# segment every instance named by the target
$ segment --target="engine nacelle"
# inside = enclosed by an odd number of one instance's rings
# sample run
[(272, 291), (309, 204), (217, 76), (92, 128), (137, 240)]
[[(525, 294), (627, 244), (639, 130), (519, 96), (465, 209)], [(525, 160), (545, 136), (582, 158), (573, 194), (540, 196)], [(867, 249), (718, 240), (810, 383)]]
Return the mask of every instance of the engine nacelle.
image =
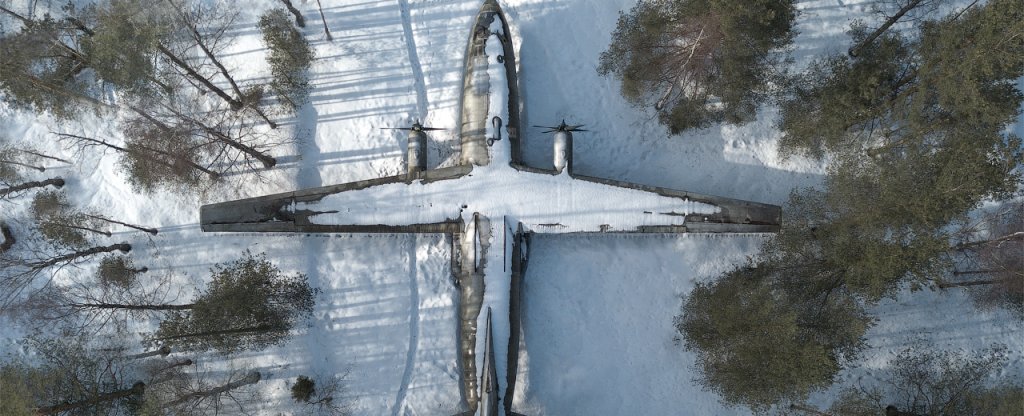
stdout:
[(553, 148), (553, 159), (554, 169), (560, 173), (567, 169), (570, 174), (572, 172), (573, 150), (573, 142), (572, 133), (568, 131), (558, 131), (554, 133)]
[(425, 132), (418, 130), (411, 130), (408, 135), (407, 154), (408, 172), (410, 176), (414, 176), (417, 172), (421, 172), (427, 170), (427, 138)]

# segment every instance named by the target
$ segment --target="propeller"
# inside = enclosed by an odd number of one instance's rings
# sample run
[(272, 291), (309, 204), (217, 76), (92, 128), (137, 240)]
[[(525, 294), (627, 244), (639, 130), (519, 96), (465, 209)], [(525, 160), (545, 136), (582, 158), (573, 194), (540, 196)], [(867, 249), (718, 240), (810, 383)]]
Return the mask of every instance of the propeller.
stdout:
[(543, 128), (549, 129), (543, 132), (545, 133), (562, 132), (572, 132), (589, 131), (581, 128), (585, 125), (566, 125), (564, 118), (560, 125), (552, 127), (553, 126), (534, 126), (532, 127)]
[(409, 127), (387, 128), (380, 128), (383, 129), (401, 130), (408, 131), (416, 131), (418, 132), (427, 131), (446, 130), (442, 128), (427, 127), (423, 126), (418, 119)]

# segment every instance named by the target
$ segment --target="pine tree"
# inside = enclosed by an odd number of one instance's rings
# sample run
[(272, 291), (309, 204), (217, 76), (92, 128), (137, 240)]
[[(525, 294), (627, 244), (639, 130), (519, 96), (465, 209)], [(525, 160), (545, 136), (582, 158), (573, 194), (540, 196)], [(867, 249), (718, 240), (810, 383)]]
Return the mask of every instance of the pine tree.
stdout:
[(88, 57), (88, 64), (99, 77), (119, 88), (122, 93), (147, 96), (160, 92), (155, 88), (164, 83), (157, 80), (157, 70), (154, 58), (161, 40), (171, 30), (171, 26), (160, 3), (143, 5), (134, 1), (124, 0), (113, 0), (92, 8), (94, 18), (88, 19), (92, 24), (91, 28), (83, 26), (80, 30), (84, 33), (83, 40), (83, 54)]
[(83, 103), (93, 106), (106, 106), (91, 96), (93, 85), (77, 75), (89, 67), (88, 60), (77, 45), (83, 34), (62, 22), (47, 15), (43, 19), (32, 20), (3, 7), (3, 12), (14, 17), (23, 24), (18, 33), (0, 38), (0, 56), (5, 56), (0, 62), (0, 91), (5, 92), (5, 100), (19, 107), (42, 112), (48, 111), (60, 118), (71, 118), (79, 112)]
[(297, 322), (312, 315), (315, 291), (309, 286), (305, 276), (300, 274), (289, 276), (285, 275), (262, 255), (253, 255), (247, 251), (242, 258), (233, 262), (215, 266), (212, 271), (212, 279), (205, 291), (193, 301), (193, 307), (188, 311), (173, 311), (160, 325), (152, 340), (190, 350), (215, 349), (225, 353), (245, 349), (261, 349), (284, 341), (292, 328)]
[(303, 36), (288, 21), (287, 13), (282, 9), (271, 9), (264, 13), (260, 18), (258, 25), (262, 34), (264, 42), (270, 50), (268, 58), (271, 68), (273, 79), (270, 85), (273, 90), (281, 100), (294, 110), (306, 102), (310, 88), (307, 71), (314, 56), (313, 51)]
[[(901, 159), (904, 152), (923, 153), (929, 150), (972, 151), (965, 154), (967, 166), (978, 161), (980, 171), (995, 170), (1005, 172), (1014, 160), (1020, 139), (1002, 134), (1004, 126), (1013, 122), (1022, 100), (1022, 93), (1015, 88), (1015, 80), (1024, 74), (1024, 59), (1019, 52), (1024, 46), (1024, 13), (1015, 0), (997, 0), (939, 20), (922, 23), (917, 38), (910, 39), (898, 33), (887, 32), (863, 47), (856, 58), (836, 54), (819, 60), (796, 82), (789, 98), (783, 105), (780, 126), (785, 134), (779, 145), (788, 154), (804, 153), (819, 157), (825, 154), (868, 156), (859, 161)], [(862, 26), (850, 31), (856, 42), (868, 36)], [(993, 154), (991, 160), (977, 158), (974, 153)]]
[(621, 93), (632, 104), (643, 107), (652, 106), (658, 111), (659, 120), (675, 135), (689, 128), (703, 128), (718, 122), (738, 124), (753, 120), (758, 106), (769, 98), (781, 72), (780, 64), (785, 60), (782, 51), (790, 45), (796, 33), (793, 28), (796, 12), (793, 2), (788, 0), (640, 0), (626, 15), (621, 13), (609, 49), (601, 55), (598, 72), (603, 75), (612, 75), (621, 81)]
[(342, 404), (343, 384), (343, 376), (335, 376), (324, 380), (319, 384), (314, 380), (301, 374), (290, 388), (292, 398), (296, 401), (303, 404), (310, 409), (310, 413), (327, 416), (341, 416), (349, 414), (347, 406)]
[(149, 271), (147, 267), (136, 267), (130, 257), (121, 255), (107, 255), (100, 260), (96, 273), (98, 281), (103, 285), (110, 286), (115, 286), (124, 289), (128, 289), (134, 285), (139, 274)]
[(755, 409), (765, 409), (780, 401), (801, 399), (812, 391), (829, 385), (840, 368), (840, 361), (854, 357), (861, 347), (869, 321), (857, 302), (839, 288), (810, 296), (806, 293), (787, 286), (783, 276), (792, 271), (773, 265), (760, 264), (757, 268), (748, 266), (735, 269), (711, 284), (699, 284), (684, 301), (681, 313), (676, 319), (677, 330), (685, 337), (686, 348), (697, 354), (698, 381), (704, 388), (719, 394), (726, 403), (745, 405)]

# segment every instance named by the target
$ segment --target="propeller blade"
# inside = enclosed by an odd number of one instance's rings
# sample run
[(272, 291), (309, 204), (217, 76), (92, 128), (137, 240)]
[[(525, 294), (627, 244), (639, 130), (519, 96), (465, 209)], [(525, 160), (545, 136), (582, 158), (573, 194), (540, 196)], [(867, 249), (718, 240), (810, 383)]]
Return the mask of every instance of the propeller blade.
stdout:
[(413, 130), (412, 128), (408, 128), (400, 127), (398, 128), (379, 128), (382, 129), (399, 130), (403, 130), (408, 131)]
[(421, 130), (426, 131), (430, 131), (447, 130), (443, 128), (426, 127), (422, 127)]
[(586, 126), (582, 124), (578, 125), (568, 125), (563, 121), (561, 125), (555, 126), (545, 126), (535, 125), (532, 127), (548, 129), (542, 133), (552, 133), (561, 131), (570, 132), (581, 132), (590, 131), (580, 128)]

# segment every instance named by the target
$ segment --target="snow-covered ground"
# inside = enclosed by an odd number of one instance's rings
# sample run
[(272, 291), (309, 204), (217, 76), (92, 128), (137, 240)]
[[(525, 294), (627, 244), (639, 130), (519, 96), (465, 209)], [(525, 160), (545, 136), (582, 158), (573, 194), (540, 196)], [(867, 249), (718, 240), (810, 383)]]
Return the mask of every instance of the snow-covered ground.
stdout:
[[(114, 166), (115, 154), (86, 153), (75, 166), (47, 165), (69, 181), (65, 189), (79, 206), (100, 208), (113, 218), (161, 228), (158, 237), (135, 232), (117, 232), (110, 242), (129, 241), (138, 263), (201, 285), (211, 264), (235, 259), (245, 248), (264, 253), (286, 272), (304, 272), (320, 290), (314, 318), (288, 343), (265, 351), (244, 353), (230, 359), (264, 371), (265, 414), (294, 411), (287, 388), (298, 374), (325, 376), (347, 373), (347, 398), (356, 415), (439, 415), (456, 413), (459, 406), (455, 303), (457, 292), (451, 285), (450, 242), (443, 236), (375, 235), (257, 235), (202, 234), (198, 226), (200, 204), (396, 174), (404, 170), (405, 134), (378, 128), (405, 126), (418, 117), (427, 125), (452, 129), (431, 134), (428, 167), (453, 164), (462, 63), (470, 25), (481, 2), (477, 0), (321, 0), (334, 41), (324, 37), (315, 0), (293, 0), (307, 18), (306, 35), (316, 49), (311, 103), (283, 122), (279, 134), (297, 143), (272, 152), (281, 163), (260, 182), (237, 176), (199, 200), (171, 195), (144, 196), (133, 193)], [(716, 397), (693, 384), (693, 356), (683, 350), (671, 323), (683, 296), (699, 281), (709, 279), (756, 253), (761, 236), (542, 236), (534, 237), (525, 285), (525, 350), (516, 407), (536, 415), (649, 414), (746, 414), (744, 409), (723, 408)], [(820, 182), (822, 165), (804, 160), (782, 161), (776, 154), (775, 109), (765, 107), (757, 121), (741, 127), (717, 127), (670, 138), (650, 113), (630, 107), (619, 95), (616, 82), (596, 75), (597, 57), (606, 47), (620, 10), (628, 10), (633, 0), (503, 0), (519, 59), (524, 126), (566, 122), (586, 124), (589, 131), (575, 136), (575, 170), (582, 174), (769, 203), (782, 203), (791, 189)], [(863, 367), (841, 373), (842, 382), (871, 381), (872, 373), (910, 341), (923, 338), (939, 348), (962, 350), (983, 348), (997, 341), (1008, 345), (1011, 358), (1006, 373), (1024, 375), (1024, 335), (1020, 323), (1002, 312), (977, 312), (958, 291), (906, 293), (875, 308), (879, 321), (870, 332)], [(869, 18), (870, 0), (817, 0), (801, 2), (795, 57), (799, 67), (818, 54), (847, 49), (847, 26), (854, 18)], [(66, 158), (75, 158), (48, 133), (56, 130), (117, 140), (118, 120), (90, 118), (60, 125), (48, 117), (18, 112), (0, 103), (0, 132)], [(228, 34), (235, 40), (225, 56), (239, 79), (264, 80), (268, 73), (255, 21), (261, 12), (280, 3), (269, 0), (237, 2), (241, 15)], [(524, 157), (529, 164), (550, 167), (551, 137), (524, 127)], [(0, 355), (17, 354), (19, 329), (4, 323)], [(25, 200), (2, 205), (12, 218), (23, 212)], [(222, 367), (226, 357), (201, 356), (201, 366)], [(16, 9), (29, 2), (16, 0), (0, 3)], [(183, 286), (182, 298), (191, 296), (192, 287)], [(827, 404), (828, 392), (813, 399)]]

